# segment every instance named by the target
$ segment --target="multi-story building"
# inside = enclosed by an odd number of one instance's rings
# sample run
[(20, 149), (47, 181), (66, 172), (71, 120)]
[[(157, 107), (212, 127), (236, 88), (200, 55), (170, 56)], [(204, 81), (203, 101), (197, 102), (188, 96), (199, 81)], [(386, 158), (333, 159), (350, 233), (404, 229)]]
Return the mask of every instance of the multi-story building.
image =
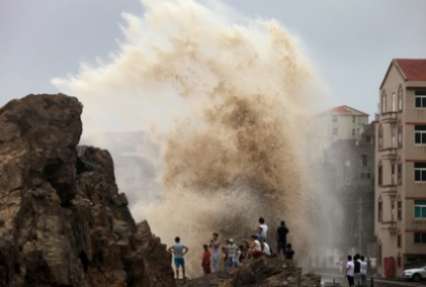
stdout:
[(360, 138), (368, 124), (369, 115), (346, 105), (337, 106), (318, 115), (313, 123), (313, 129), (315, 132), (315, 138), (318, 139), (317, 148), (324, 149), (329, 147), (329, 145), (339, 140), (355, 140)]
[(376, 208), (375, 225), (375, 232), (378, 243), (378, 270), (384, 277), (391, 277), (399, 274), (404, 267), (420, 263), (426, 263), (426, 59), (393, 59), (380, 86), (380, 112), (375, 127), (376, 131), (375, 164), (376, 173), (375, 180), (375, 204)]

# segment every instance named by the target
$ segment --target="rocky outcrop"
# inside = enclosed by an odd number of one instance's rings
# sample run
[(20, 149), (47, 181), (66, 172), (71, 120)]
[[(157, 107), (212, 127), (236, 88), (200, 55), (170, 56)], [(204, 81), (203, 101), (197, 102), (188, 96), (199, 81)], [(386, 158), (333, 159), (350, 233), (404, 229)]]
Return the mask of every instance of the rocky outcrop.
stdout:
[(170, 265), (170, 257), (160, 239), (153, 236), (147, 223), (135, 224), (127, 206), (127, 200), (124, 194), (120, 194), (115, 183), (113, 160), (107, 151), (91, 147), (77, 147), (82, 130), (80, 117), (82, 106), (77, 99), (61, 95), (31, 95), (19, 100), (11, 101), (0, 110), (0, 286), (31, 286), (92, 287), (175, 286)]
[(233, 274), (220, 273), (212, 274), (187, 282), (181, 286), (188, 287), (210, 287), (214, 286), (223, 287), (321, 287), (321, 277), (313, 274), (302, 274), (302, 269), (295, 266), (292, 261), (286, 261), (276, 257), (272, 258), (264, 257), (254, 260), (248, 260)]

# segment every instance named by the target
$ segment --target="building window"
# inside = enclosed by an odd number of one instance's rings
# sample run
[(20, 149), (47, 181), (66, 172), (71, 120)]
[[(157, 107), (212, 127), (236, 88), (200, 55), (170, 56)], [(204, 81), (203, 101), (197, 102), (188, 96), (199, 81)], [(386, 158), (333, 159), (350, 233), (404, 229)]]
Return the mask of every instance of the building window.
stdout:
[(426, 182), (426, 162), (416, 162), (414, 163), (415, 181), (418, 182)]
[(400, 222), (402, 219), (402, 202), (400, 201), (398, 201), (397, 206), (397, 218)]
[(332, 122), (336, 123), (338, 121), (338, 117), (335, 115), (333, 115), (332, 118)]
[(352, 132), (352, 136), (355, 136), (356, 132), (355, 134), (355, 129), (353, 127)]
[(383, 126), (379, 124), (378, 131), (378, 146), (380, 150), (383, 146)]
[(383, 202), (380, 200), (379, 199), (378, 206), (378, 222), (382, 222), (383, 220)]
[(368, 163), (368, 160), (367, 155), (363, 154), (362, 157), (362, 165), (363, 167), (367, 167)]
[(356, 123), (356, 116), (352, 116), (352, 123)]
[(415, 91), (415, 107), (418, 108), (426, 108), (426, 91)]
[(398, 125), (398, 147), (402, 147), (403, 145), (402, 129), (402, 128), (401, 124), (399, 127)]
[(378, 170), (378, 184), (379, 186), (383, 185), (383, 167), (381, 163), (379, 163)]
[(403, 110), (403, 90), (401, 84), (398, 89), (398, 110), (401, 111)]
[(415, 125), (415, 133), (414, 131), (415, 139), (415, 144), (426, 144), (426, 125)]
[(415, 218), (426, 218), (426, 201), (419, 200), (415, 200)]
[(424, 232), (415, 232), (414, 235), (414, 243), (421, 244), (422, 244), (426, 243), (426, 233)]
[(381, 110), (382, 114), (386, 112), (386, 93), (384, 92), (382, 93), (381, 102)]
[(337, 136), (338, 132), (338, 128), (333, 128), (332, 133), (334, 136)]
[(399, 185), (402, 184), (402, 163), (398, 163), (397, 170), (397, 180)]
[(401, 259), (401, 255), (398, 255), (397, 260), (397, 266), (400, 267), (401, 267), (402, 264)]
[(395, 148), (397, 147), (397, 130), (396, 126), (392, 125), (391, 131), (392, 143), (392, 147)]
[(397, 247), (400, 248), (401, 246), (401, 234), (398, 234), (397, 239)]
[(395, 112), (397, 111), (397, 97), (396, 93), (393, 93), (392, 96), (392, 111)]

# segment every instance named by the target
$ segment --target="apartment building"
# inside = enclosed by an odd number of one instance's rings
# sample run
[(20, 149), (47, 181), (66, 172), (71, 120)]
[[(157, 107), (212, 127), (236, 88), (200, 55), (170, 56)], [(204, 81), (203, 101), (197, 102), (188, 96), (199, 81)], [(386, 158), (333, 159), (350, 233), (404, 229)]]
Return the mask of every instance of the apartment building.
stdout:
[(342, 225), (340, 229), (342, 232), (337, 244), (344, 255), (351, 253), (360, 253), (370, 257), (375, 255), (374, 216), (374, 152), (375, 148), (374, 141), (374, 126), (371, 124), (364, 127), (364, 131), (358, 139), (350, 139), (338, 140), (333, 143), (326, 149), (324, 157), (325, 163), (322, 169), (327, 179), (330, 191), (334, 193), (336, 199), (342, 208), (343, 214), (341, 221)]
[(375, 125), (376, 132), (375, 163), (376, 174), (375, 179), (375, 232), (378, 242), (378, 270), (384, 277), (392, 277), (398, 275), (404, 267), (420, 264), (426, 264), (426, 59), (394, 59), (390, 64), (380, 87), (380, 112)]
[(313, 120), (312, 129), (314, 131), (317, 142), (316, 148), (323, 150), (329, 147), (333, 143), (339, 140), (355, 140), (360, 138), (368, 124), (369, 116), (368, 114), (348, 106), (344, 105), (335, 107), (320, 114)]

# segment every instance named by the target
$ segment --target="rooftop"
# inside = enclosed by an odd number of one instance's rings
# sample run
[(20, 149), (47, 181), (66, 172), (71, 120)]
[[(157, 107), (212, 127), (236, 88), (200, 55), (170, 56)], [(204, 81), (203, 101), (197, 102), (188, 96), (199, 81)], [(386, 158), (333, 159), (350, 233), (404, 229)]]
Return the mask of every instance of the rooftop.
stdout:
[(326, 112), (338, 115), (359, 115), (368, 116), (368, 114), (353, 108), (346, 105), (342, 105), (333, 108)]
[(426, 81), (426, 59), (394, 59), (395, 63), (399, 66), (402, 73), (406, 81)]
[(398, 58), (393, 60), (389, 66), (385, 76), (382, 82), (380, 87), (382, 87), (387, 77), (392, 65), (395, 65), (397, 69), (405, 81), (415, 81), (413, 82), (422, 81), (426, 81), (426, 59), (404, 59)]

